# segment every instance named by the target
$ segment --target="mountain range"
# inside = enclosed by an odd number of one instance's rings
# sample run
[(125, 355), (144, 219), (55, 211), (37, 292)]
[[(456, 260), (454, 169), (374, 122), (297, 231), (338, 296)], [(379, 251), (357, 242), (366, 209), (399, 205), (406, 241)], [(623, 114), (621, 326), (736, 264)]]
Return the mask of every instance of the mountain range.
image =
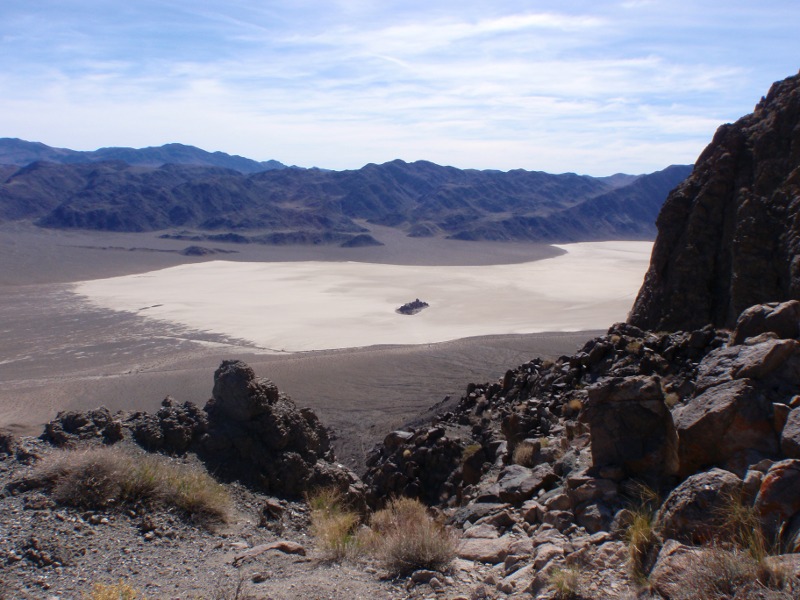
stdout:
[(441, 236), (463, 240), (566, 242), (612, 239), (654, 239), (656, 217), (669, 191), (689, 175), (692, 166), (672, 166), (652, 174), (598, 177), (525, 171), (464, 170), (423, 161), (409, 163), (399, 160), (348, 171), (290, 168), (275, 161), (262, 162), (177, 144), (145, 149), (107, 148), (92, 152), (78, 152), (15, 139), (0, 139), (0, 220), (32, 220), (42, 227), (126, 231), (166, 231), (165, 235), (201, 240), (272, 243), (340, 243), (360, 245), (378, 242), (366, 235), (368, 223), (400, 228), (412, 237)]

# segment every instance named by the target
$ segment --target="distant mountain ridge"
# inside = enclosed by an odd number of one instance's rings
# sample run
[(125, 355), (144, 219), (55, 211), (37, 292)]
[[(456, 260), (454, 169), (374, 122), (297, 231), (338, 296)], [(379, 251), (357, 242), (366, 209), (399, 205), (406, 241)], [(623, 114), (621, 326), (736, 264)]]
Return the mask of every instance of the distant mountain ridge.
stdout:
[[(166, 231), (167, 235), (196, 240), (208, 239), (266, 243), (349, 243), (354, 236), (366, 233), (363, 222), (399, 228), (412, 237), (441, 236), (464, 240), (564, 242), (610, 239), (652, 239), (655, 235), (655, 219), (667, 193), (691, 173), (691, 166), (674, 166), (653, 174), (638, 176), (620, 174), (601, 178), (566, 173), (557, 175), (533, 171), (464, 170), (423, 161), (408, 163), (398, 160), (347, 171), (286, 168), (244, 173), (240, 169), (206, 164), (212, 153), (176, 144), (150, 149), (102, 149), (85, 161), (87, 154), (26, 142), (0, 143), (0, 164), (14, 160), (15, 165), (35, 156), (54, 156), (60, 160), (38, 159), (23, 166), (0, 166), (0, 220), (29, 219), (44, 227), (128, 231)], [(156, 165), (160, 158), (178, 158), (185, 162)], [(224, 154), (227, 159), (249, 160)], [(207, 162), (191, 163), (194, 157)], [(371, 243), (360, 237), (358, 244)]]
[(126, 147), (109, 147), (91, 151), (78, 151), (62, 148), (54, 148), (38, 142), (31, 142), (15, 138), (0, 138), (0, 164), (24, 166), (37, 161), (43, 161), (64, 164), (93, 163), (118, 160), (134, 166), (145, 166), (156, 167), (168, 164), (181, 164), (227, 168), (244, 173), (253, 173), (270, 170), (287, 168), (287, 166), (275, 160), (260, 162), (236, 155), (231, 155), (221, 152), (208, 152), (193, 146), (176, 143), (138, 149)]

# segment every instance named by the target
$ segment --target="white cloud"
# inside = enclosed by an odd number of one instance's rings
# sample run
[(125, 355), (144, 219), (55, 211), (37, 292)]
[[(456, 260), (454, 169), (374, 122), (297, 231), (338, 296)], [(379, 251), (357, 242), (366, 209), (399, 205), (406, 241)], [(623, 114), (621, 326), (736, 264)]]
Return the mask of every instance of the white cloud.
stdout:
[(599, 174), (645, 171), (695, 159), (717, 125), (749, 111), (771, 81), (796, 72), (800, 45), (793, 29), (800, 5), (784, 0), (767, 11), (741, 0), (717, 8), (676, 0), (668, 6), (659, 2), (587, 3), (582, 11), (568, 11), (562, 4), (543, 0), (535, 13), (521, 0), (490, 5), (474, 0), (430, 2), (299, 1), (289, 5), (273, 0), (139, 2), (127, 5), (123, 17), (90, 0), (71, 0), (63, 5), (44, 0), (40, 12), (17, 0), (0, 7), (0, 53), (8, 59), (0, 70), (0, 136), (11, 135), (64, 146), (88, 148), (112, 145), (149, 145), (178, 141), (258, 158), (335, 168), (355, 167), (398, 157), (474, 167), (574, 170)]

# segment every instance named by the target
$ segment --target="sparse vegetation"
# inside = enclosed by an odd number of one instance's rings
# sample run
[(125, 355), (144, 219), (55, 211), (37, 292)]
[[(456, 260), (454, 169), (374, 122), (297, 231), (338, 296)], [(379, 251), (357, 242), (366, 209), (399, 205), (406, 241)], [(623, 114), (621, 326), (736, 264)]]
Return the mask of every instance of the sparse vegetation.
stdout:
[(92, 591), (88, 594), (84, 594), (84, 600), (146, 600), (146, 597), (137, 589), (128, 584), (121, 579), (117, 584), (109, 584), (97, 583), (92, 586)]
[(522, 440), (514, 449), (512, 457), (513, 463), (527, 467), (532, 467), (534, 457), (539, 449), (538, 445), (528, 440)]
[(374, 513), (369, 522), (369, 527), (359, 527), (360, 517), (358, 513), (347, 508), (340, 493), (334, 489), (327, 488), (318, 491), (307, 498), (311, 512), (311, 527), (321, 549), (330, 560), (354, 559), (366, 553), (373, 554), (381, 559), (392, 574), (404, 575), (421, 568), (441, 569), (447, 566), (455, 556), (457, 540), (454, 534), (430, 515), (426, 507), (418, 500), (407, 498), (393, 499), (387, 507)]
[(184, 517), (199, 525), (208, 526), (228, 520), (231, 502), (226, 490), (201, 469), (172, 461), (161, 455), (137, 455), (117, 447), (100, 447), (81, 451), (66, 450), (55, 452), (43, 460), (37, 467), (31, 479), (32, 484), (48, 488), (53, 498), (59, 503), (88, 509), (105, 509), (115, 506), (130, 505), (161, 506), (178, 509)]
[(720, 529), (717, 535), (717, 543), (725, 547), (748, 551), (753, 559), (760, 563), (769, 554), (768, 547), (755, 507), (743, 503), (739, 497), (731, 497), (724, 505), (719, 515)]
[(672, 597), (676, 600), (687, 600), (699, 598), (730, 598), (734, 597), (743, 599), (763, 597), (756, 592), (766, 589), (758, 580), (758, 563), (749, 552), (738, 549), (726, 549), (710, 545), (702, 550), (683, 573), (680, 583)]
[(463, 464), (467, 461), (481, 450), (483, 446), (480, 444), (470, 444), (464, 448), (461, 459)]
[(408, 498), (400, 498), (390, 502), (388, 507), (375, 513), (370, 522), (372, 532), (373, 546), (385, 562), (387, 568), (394, 574), (403, 575), (418, 569), (428, 569), (441, 570), (451, 562), (456, 553), (457, 540), (454, 534), (430, 515), (424, 505), (416, 500)]
[(322, 488), (307, 498), (311, 513), (311, 523), (312, 533), (316, 538), (322, 551), (332, 560), (338, 560), (355, 557), (359, 552), (361, 541), (356, 531), (360, 521), (360, 515), (346, 506), (340, 492), (334, 488)]
[(646, 564), (649, 557), (659, 544), (660, 540), (655, 527), (655, 511), (658, 504), (658, 495), (651, 489), (641, 484), (636, 490), (639, 500), (637, 505), (631, 509), (625, 536), (628, 544), (629, 562), (632, 575), (636, 578), (641, 580), (645, 579)]
[(556, 600), (572, 600), (580, 597), (580, 571), (574, 566), (561, 568), (556, 566), (552, 571), (547, 578), (548, 585), (555, 594)]

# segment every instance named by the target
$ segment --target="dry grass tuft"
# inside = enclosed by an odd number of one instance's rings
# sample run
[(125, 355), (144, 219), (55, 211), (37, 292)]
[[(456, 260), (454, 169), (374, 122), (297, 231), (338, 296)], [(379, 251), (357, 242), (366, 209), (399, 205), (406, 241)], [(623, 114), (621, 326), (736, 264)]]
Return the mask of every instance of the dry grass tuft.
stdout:
[(307, 498), (308, 503), (311, 510), (311, 522), (312, 532), (318, 541), (320, 548), (330, 560), (340, 560), (348, 558), (354, 558), (360, 554), (362, 544), (356, 530), (361, 520), (358, 513), (347, 508), (339, 491), (334, 488), (323, 488)]
[(628, 544), (629, 562), (631, 573), (636, 579), (645, 580), (648, 563), (661, 541), (655, 527), (655, 514), (659, 501), (658, 494), (647, 486), (638, 485), (635, 492), (638, 497), (638, 504), (630, 510), (629, 522), (625, 534), (625, 538)]
[(550, 589), (554, 592), (554, 596), (556, 600), (572, 600), (580, 597), (580, 592), (581, 576), (580, 572), (575, 566), (562, 568), (556, 567), (552, 571), (547, 578), (547, 582)]
[(372, 533), (371, 544), (382, 558), (390, 572), (397, 575), (405, 575), (417, 569), (441, 570), (447, 567), (456, 555), (457, 539), (451, 531), (428, 514), (426, 507), (417, 500), (406, 498), (401, 498), (391, 501), (388, 507), (375, 513), (370, 522)]
[(139, 590), (129, 585), (122, 580), (115, 584), (107, 584), (97, 583), (92, 586), (92, 590), (90, 594), (84, 594), (84, 600), (146, 600)]
[(62, 450), (49, 455), (37, 466), (32, 477), (35, 483), (49, 489), (54, 499), (59, 503), (88, 509), (102, 509), (124, 505), (160, 506), (179, 509), (189, 520), (205, 527), (226, 521), (230, 512), (231, 502), (226, 490), (205, 472), (197, 468), (174, 462), (160, 455), (137, 455), (118, 447), (102, 447), (81, 451)]
[(762, 562), (769, 554), (768, 545), (762, 529), (758, 513), (754, 507), (744, 504), (739, 497), (731, 497), (724, 504), (717, 516), (721, 525), (716, 535), (717, 545), (748, 551), (755, 561)]
[(539, 445), (530, 441), (525, 440), (518, 444), (513, 451), (512, 458), (513, 463), (519, 465), (527, 467), (533, 467), (533, 460), (539, 450)]
[(736, 549), (732, 550), (711, 546), (700, 553), (689, 568), (684, 571), (680, 580), (680, 584), (672, 596), (676, 600), (687, 600), (699, 598), (729, 598), (734, 597), (743, 599), (758, 597), (750, 593), (763, 588), (757, 581), (758, 564), (748, 552)]

